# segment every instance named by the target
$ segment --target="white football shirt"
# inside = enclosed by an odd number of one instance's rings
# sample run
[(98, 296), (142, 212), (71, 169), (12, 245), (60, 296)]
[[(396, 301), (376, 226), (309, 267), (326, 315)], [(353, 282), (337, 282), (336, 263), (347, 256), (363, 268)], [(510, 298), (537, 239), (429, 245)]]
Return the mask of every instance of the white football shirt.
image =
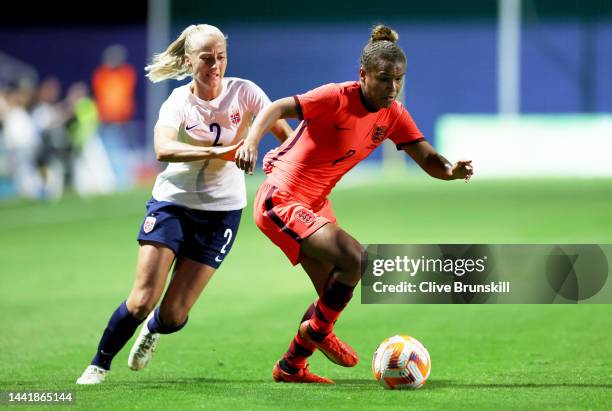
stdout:
[[(162, 105), (156, 125), (167, 126), (178, 129), (178, 141), (194, 145), (207, 146), (219, 145), (228, 146), (238, 142), (236, 134), (240, 122), (245, 112), (250, 111), (255, 117), (270, 101), (264, 92), (253, 82), (238, 78), (222, 78), (222, 93), (216, 98), (209, 101), (200, 99), (191, 92), (189, 84), (176, 88)], [(218, 159), (200, 161), (169, 163), (166, 169), (158, 175), (153, 190), (153, 197), (159, 201), (168, 201), (194, 209), (217, 211), (237, 210), (246, 207), (246, 195), (244, 173), (234, 163)]]

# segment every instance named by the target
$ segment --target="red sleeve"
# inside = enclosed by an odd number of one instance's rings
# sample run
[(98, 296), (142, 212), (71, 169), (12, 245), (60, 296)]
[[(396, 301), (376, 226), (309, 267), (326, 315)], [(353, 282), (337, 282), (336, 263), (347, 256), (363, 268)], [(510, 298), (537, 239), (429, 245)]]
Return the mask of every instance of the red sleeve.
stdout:
[(317, 118), (323, 114), (334, 114), (337, 110), (340, 104), (340, 92), (338, 86), (335, 84), (326, 84), (300, 95), (293, 96), (295, 100), (298, 110), (298, 114), (300, 120)]
[(399, 117), (395, 123), (389, 136), (390, 139), (395, 143), (398, 150), (402, 150), (406, 147), (424, 140), (425, 139), (422, 133), (419, 129), (409, 113), (401, 104), (399, 108), (400, 110)]

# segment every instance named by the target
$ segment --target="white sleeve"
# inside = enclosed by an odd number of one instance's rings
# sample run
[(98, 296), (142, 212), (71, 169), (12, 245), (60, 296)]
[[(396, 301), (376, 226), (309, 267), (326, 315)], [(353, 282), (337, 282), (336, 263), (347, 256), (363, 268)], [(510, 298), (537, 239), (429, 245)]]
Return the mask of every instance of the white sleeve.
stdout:
[(157, 121), (156, 126), (167, 126), (179, 130), (183, 121), (183, 106), (177, 97), (177, 93), (173, 92), (168, 98), (162, 105), (160, 109), (159, 116)]
[(246, 80), (244, 89), (245, 91), (243, 95), (244, 101), (247, 108), (250, 111), (256, 116), (266, 106), (272, 103), (263, 90), (253, 82)]

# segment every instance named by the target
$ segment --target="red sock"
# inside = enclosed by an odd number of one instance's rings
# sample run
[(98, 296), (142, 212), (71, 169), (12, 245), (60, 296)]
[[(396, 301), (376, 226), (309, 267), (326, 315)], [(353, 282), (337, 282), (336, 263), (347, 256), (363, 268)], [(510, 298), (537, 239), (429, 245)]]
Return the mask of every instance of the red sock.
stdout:
[(311, 319), (310, 324), (313, 330), (318, 333), (326, 335), (333, 330), (333, 326), (344, 309), (352, 297), (353, 291), (355, 287), (344, 284), (336, 280), (332, 274), (329, 278), (325, 286), (321, 297), (316, 301), (315, 314)]
[[(306, 363), (306, 359), (313, 354), (315, 347), (301, 337), (298, 332), (291, 342), (288, 350), (284, 355), (280, 365), (287, 370), (285, 371), (294, 372), (298, 370), (296, 369), (304, 368)], [(313, 302), (308, 307), (303, 316), (300, 323), (313, 317), (315, 312), (315, 306)]]
[(305, 312), (300, 322), (300, 324), (305, 321), (310, 319), (314, 316), (315, 312), (315, 303), (311, 303), (308, 308)]
[(300, 369), (305, 367), (307, 358), (313, 354), (315, 347), (303, 339), (298, 333), (293, 339), (290, 345), (288, 350), (282, 358), (292, 367), (296, 369)]

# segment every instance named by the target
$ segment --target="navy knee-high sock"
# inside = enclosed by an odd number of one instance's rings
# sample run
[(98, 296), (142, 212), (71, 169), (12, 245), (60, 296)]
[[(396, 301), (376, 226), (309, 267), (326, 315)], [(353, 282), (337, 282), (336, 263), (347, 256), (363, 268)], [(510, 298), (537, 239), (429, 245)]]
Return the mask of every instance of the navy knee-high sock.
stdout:
[(99, 343), (98, 350), (91, 363), (92, 365), (96, 365), (110, 371), (112, 361), (115, 356), (133, 335), (137, 327), (143, 322), (130, 314), (124, 300), (119, 306), (112, 315), (103, 334)]
[(170, 334), (178, 331), (182, 329), (186, 325), (188, 318), (181, 324), (177, 326), (169, 326), (164, 324), (160, 316), (160, 309), (161, 308), (157, 307), (154, 312), (153, 317), (147, 322), (147, 327), (151, 333)]

